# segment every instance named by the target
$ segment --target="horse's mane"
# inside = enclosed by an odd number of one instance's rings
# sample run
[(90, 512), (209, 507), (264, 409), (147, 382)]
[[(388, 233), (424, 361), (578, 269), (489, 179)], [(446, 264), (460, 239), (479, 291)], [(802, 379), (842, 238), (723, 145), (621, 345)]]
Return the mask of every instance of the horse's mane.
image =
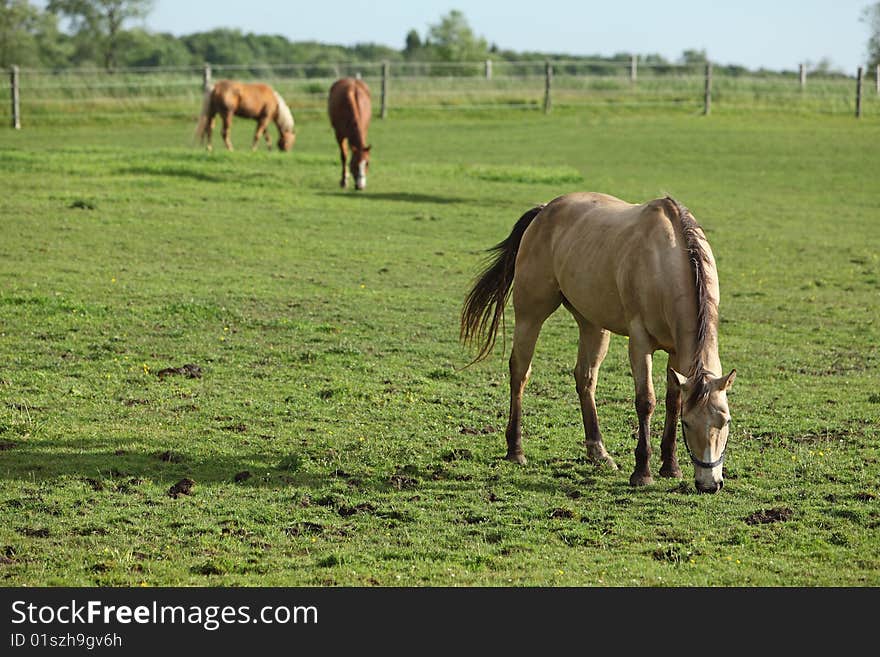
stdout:
[(678, 218), (690, 266), (694, 277), (696, 297), (696, 332), (694, 358), (686, 375), (691, 384), (688, 396), (685, 402), (687, 406), (692, 407), (704, 403), (709, 398), (709, 374), (701, 357), (708, 342), (714, 335), (714, 328), (717, 321), (717, 302), (712, 296), (708, 288), (707, 269), (711, 262), (708, 252), (704, 246), (705, 236), (704, 232), (688, 208), (667, 195), (664, 201)]
[(282, 132), (293, 132), (294, 128), (294, 119), (289, 107), (278, 92), (273, 90), (273, 92), (278, 103), (276, 119), (277, 125)]

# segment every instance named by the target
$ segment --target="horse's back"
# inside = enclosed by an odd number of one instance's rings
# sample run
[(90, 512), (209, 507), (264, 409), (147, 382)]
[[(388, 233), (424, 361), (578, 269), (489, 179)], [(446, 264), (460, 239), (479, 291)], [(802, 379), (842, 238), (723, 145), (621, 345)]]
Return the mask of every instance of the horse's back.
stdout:
[(220, 111), (231, 111), (240, 116), (250, 118), (273, 113), (277, 103), (274, 90), (268, 85), (264, 83), (245, 83), (234, 80), (220, 80), (213, 85), (211, 95), (213, 105)]
[[(564, 195), (551, 201), (536, 218), (523, 237), (517, 262), (517, 271), (532, 279), (543, 276), (546, 281), (551, 277), (568, 303), (586, 319), (616, 333), (627, 335), (634, 316), (660, 317), (665, 314), (673, 296), (692, 288), (689, 266), (674, 224), (674, 209), (662, 198), (642, 204), (632, 204), (607, 194), (583, 192)], [(657, 338), (665, 343), (670, 336), (662, 335)]]

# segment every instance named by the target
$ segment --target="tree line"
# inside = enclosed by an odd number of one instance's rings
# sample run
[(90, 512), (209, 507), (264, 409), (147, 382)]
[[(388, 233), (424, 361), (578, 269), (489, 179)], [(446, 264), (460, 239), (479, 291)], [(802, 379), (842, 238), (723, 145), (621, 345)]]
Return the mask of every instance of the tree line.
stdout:
[[(49, 0), (43, 9), (26, 0), (0, 0), (0, 66), (61, 69), (84, 68), (173, 67), (199, 66), (206, 62), (218, 65), (288, 64), (327, 65), (341, 62), (370, 61), (470, 62), (491, 59), (498, 61), (558, 60), (628, 62), (632, 54), (575, 56), (562, 53), (520, 52), (501, 49), (474, 33), (462, 12), (454, 10), (443, 16), (422, 35), (413, 28), (403, 37), (401, 50), (371, 42), (347, 46), (308, 41), (290, 41), (285, 36), (244, 33), (240, 30), (222, 28), (180, 36), (126, 26), (148, 16), (153, 6), (153, 0)], [(869, 25), (871, 34), (868, 45), (870, 67), (880, 62), (880, 1), (865, 9), (861, 19)], [(651, 66), (704, 63), (708, 59), (704, 50), (684, 50), (677, 61), (672, 62), (658, 54), (639, 54), (639, 64)], [(731, 65), (723, 68), (734, 75), (751, 72), (743, 66)], [(819, 61), (812, 69), (826, 73), (831, 72), (829, 61)]]

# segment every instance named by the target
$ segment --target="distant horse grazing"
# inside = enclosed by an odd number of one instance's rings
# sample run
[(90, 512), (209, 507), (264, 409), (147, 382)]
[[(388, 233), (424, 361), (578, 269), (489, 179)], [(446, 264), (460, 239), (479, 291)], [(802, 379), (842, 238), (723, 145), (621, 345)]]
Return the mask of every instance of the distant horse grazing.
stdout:
[(267, 128), (270, 121), (274, 121), (279, 131), (278, 149), (290, 152), (295, 141), (294, 118), (288, 106), (279, 94), (268, 85), (260, 83), (245, 83), (229, 80), (220, 80), (204, 96), (203, 105), (196, 133), (202, 142), (207, 144), (207, 150), (212, 150), (212, 133), (215, 115), (220, 114), (223, 120), (222, 135), (227, 149), (231, 151), (233, 147), (230, 138), (230, 131), (233, 116), (256, 119), (257, 127), (253, 139), (252, 150), (256, 150), (261, 135), (265, 137), (267, 147), (271, 149), (271, 141)]
[(609, 347), (610, 333), (629, 336), (629, 360), (635, 384), (635, 405), (638, 417), (638, 437), (631, 486), (653, 484), (650, 468), (650, 420), (656, 404), (651, 373), (654, 350), (661, 349), (669, 353), (664, 427), (661, 444), (661, 476), (682, 477), (676, 457), (676, 424), (681, 413), (682, 436), (695, 468), (696, 490), (713, 494), (723, 486), (723, 464), (731, 421), (726, 392), (735, 380), (735, 369), (724, 377), (718, 353), (718, 317), (719, 287), (714, 257), (702, 230), (688, 209), (667, 196), (638, 206), (601, 193), (571, 193), (529, 210), (518, 220), (508, 238), (490, 249), (496, 254), (468, 293), (461, 314), (461, 338), (466, 345), (479, 340), (480, 348), (474, 363), (486, 357), (492, 349), (512, 285), (515, 324), (510, 366), (510, 408), (506, 435), (508, 460), (525, 464), (522, 442), (522, 395), (531, 371), (531, 361), (542, 324), (562, 304), (574, 316), (579, 328), (579, 346), (574, 374), (582, 412), (588, 458), (618, 468), (604, 446), (598, 423), (595, 398), (598, 372)]
[(342, 169), (341, 187), (347, 187), (348, 177), (346, 144), (351, 153), (349, 165), (351, 173), (355, 180), (355, 189), (360, 190), (365, 189), (371, 146), (367, 144), (367, 133), (371, 118), (371, 102), (369, 89), (362, 80), (353, 78), (343, 78), (336, 81), (331, 87), (328, 99), (328, 113), (340, 150)]

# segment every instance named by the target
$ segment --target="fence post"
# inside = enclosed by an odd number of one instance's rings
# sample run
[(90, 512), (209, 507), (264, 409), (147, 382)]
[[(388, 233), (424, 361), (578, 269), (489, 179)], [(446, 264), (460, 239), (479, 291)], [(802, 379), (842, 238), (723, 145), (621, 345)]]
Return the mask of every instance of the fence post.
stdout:
[(381, 93), (381, 110), (380, 117), (384, 120), (387, 116), (387, 88), (389, 73), (389, 62), (385, 61), (382, 66)]
[(805, 89), (807, 72), (806, 74), (806, 66), (802, 62), (799, 66), (799, 74), (800, 86), (801, 90)]
[(862, 84), (863, 78), (863, 67), (858, 67), (856, 79), (857, 86), (856, 89), (856, 111), (855, 113), (857, 119), (861, 117)]
[(705, 80), (704, 103), (704, 115), (709, 115), (711, 110), (711, 93), (712, 71), (712, 67), (711, 62), (707, 62), (705, 69)]
[(20, 113), (19, 68), (17, 65), (13, 65), (10, 69), (11, 99), (12, 107), (12, 127), (15, 129), (21, 129)]
[(206, 62), (203, 67), (203, 87), (205, 92), (210, 91), (212, 84), (211, 80), (212, 76), (211, 65)]
[(631, 55), (630, 70), (630, 82), (635, 83), (637, 79), (637, 65), (638, 55)]
[(546, 114), (551, 111), (551, 84), (553, 72), (552, 64), (548, 61), (545, 64), (545, 84), (544, 107), (544, 113)]
[(485, 62), (485, 80), (491, 80), (492, 76), (492, 61), (488, 59)]

